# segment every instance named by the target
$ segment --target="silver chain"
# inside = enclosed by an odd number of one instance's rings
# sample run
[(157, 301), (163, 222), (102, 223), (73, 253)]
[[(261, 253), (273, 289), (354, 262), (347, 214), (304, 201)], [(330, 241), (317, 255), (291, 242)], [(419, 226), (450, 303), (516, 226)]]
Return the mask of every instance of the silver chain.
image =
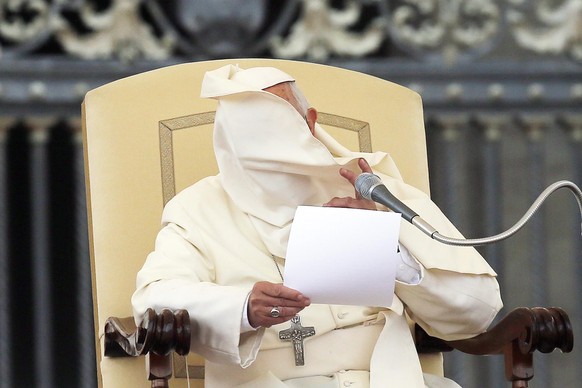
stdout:
[(280, 268), (276, 260), (274, 255), (271, 254), (272, 259), (276, 267), (282, 281), (284, 281), (284, 278)]

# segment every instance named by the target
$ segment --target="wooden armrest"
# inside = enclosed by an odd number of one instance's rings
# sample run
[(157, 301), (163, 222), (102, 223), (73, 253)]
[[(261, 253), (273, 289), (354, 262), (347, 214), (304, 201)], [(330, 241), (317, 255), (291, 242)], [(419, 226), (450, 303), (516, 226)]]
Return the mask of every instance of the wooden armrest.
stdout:
[(153, 309), (148, 309), (145, 314), (140, 325), (137, 328), (132, 317), (123, 318), (111, 317), (106, 320), (105, 329), (104, 354), (108, 357), (133, 357), (147, 354), (152, 352), (158, 355), (166, 355), (174, 351), (180, 355), (188, 355), (190, 348), (190, 339), (191, 335), (189, 315), (186, 310), (178, 310), (174, 312), (165, 308), (158, 315)]
[(147, 359), (148, 378), (151, 382), (151, 387), (162, 388), (169, 388), (168, 381), (173, 372), (172, 359), (172, 350), (181, 355), (188, 355), (190, 348), (190, 341), (191, 333), (189, 315), (186, 310), (178, 310), (174, 312), (165, 308), (158, 314), (152, 309), (147, 309), (140, 325), (136, 326), (132, 317), (123, 318), (111, 317), (107, 319), (105, 325), (104, 354), (108, 357), (134, 357), (145, 355)]
[(418, 353), (426, 353), (446, 351), (456, 349), (464, 353), (475, 355), (485, 355), (504, 354), (506, 379), (513, 382), (513, 387), (527, 387), (527, 383), (533, 376), (533, 359), (532, 355), (536, 350), (546, 354), (558, 349), (565, 353), (573, 351), (573, 330), (567, 313), (559, 308), (515, 308), (493, 327), (487, 331), (475, 337), (463, 340), (451, 341), (444, 341), (429, 335), (417, 324), (415, 328), (415, 336)]
[[(475, 355), (486, 355), (503, 354), (505, 358), (506, 379), (512, 382), (514, 388), (527, 387), (527, 383), (533, 376), (533, 354), (536, 350), (546, 354), (558, 349), (564, 352), (571, 352), (573, 348), (573, 331), (568, 315), (561, 308), (541, 308), (517, 308), (512, 311), (488, 331), (469, 339), (453, 341), (446, 341), (430, 336), (419, 326), (414, 327), (417, 352), (422, 353), (449, 351), (456, 349), (464, 353)], [(184, 310), (174, 311), (164, 310), (158, 315), (152, 310), (148, 308), (140, 325), (136, 327), (132, 318), (120, 318), (112, 317), (107, 320), (105, 326), (105, 357), (122, 357), (146, 355), (150, 357), (149, 368), (152, 385), (158, 387), (167, 386), (167, 379), (172, 375), (171, 360), (171, 351), (184, 355), (189, 353), (191, 332), (188, 312)]]

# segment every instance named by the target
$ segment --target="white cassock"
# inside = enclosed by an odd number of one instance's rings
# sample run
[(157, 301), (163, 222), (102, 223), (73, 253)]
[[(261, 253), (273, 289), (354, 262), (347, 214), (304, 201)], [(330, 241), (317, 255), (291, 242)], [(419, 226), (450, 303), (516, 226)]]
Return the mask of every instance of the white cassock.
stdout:
[(392, 192), (444, 235), (461, 237), (459, 233), (424, 193), (404, 183), (390, 157), (383, 153), (366, 154), (349, 152), (317, 126), (314, 138), (303, 118), (287, 101), (261, 90), (281, 82), (294, 81), (290, 76), (273, 68), (255, 68), (247, 70), (227, 66), (206, 74), (201, 95), (218, 99), (214, 140), (220, 174), (203, 180), (182, 191), (166, 205), (156, 245), (137, 277), (137, 288), (132, 299), (136, 320), (140, 319), (147, 308), (188, 309), (192, 326), (192, 350), (206, 358), (205, 387), (392, 387), (456, 386), (449, 380), (422, 372), (439, 373), (438, 366), (423, 372), (406, 317), (410, 317), (429, 333), (450, 340), (471, 337), (485, 330), (502, 306), (495, 273), (473, 248), (448, 247), (428, 238), (409, 224), (402, 222), (400, 242), (422, 266), (422, 280), (416, 285), (397, 283), (393, 305), (389, 308), (323, 305), (313, 304), (300, 313), (302, 325), (315, 327), (315, 335), (304, 340), (305, 366), (295, 366), (292, 343), (279, 340), (279, 331), (289, 328), (289, 322), (271, 327), (240, 333), (246, 297), (257, 281), (281, 282), (277, 265), (283, 271), (286, 246), (294, 212), (298, 205), (321, 205), (336, 196), (352, 196), (354, 188), (338, 174), (340, 165), (357, 171), (357, 158), (364, 157)]

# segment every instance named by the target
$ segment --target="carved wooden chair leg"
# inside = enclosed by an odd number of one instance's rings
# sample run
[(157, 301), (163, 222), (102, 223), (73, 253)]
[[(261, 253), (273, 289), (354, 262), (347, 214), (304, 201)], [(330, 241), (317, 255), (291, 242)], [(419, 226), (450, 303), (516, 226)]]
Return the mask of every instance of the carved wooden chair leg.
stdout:
[(515, 308), (493, 327), (486, 332), (469, 339), (454, 341), (445, 341), (429, 336), (420, 326), (416, 325), (415, 336), (418, 353), (425, 353), (449, 351), (455, 349), (467, 354), (480, 355), (488, 355), (503, 354), (505, 359), (505, 378), (511, 383), (513, 388), (528, 388), (528, 382), (534, 377), (533, 356), (534, 351), (549, 353), (559, 348), (564, 353), (572, 352), (573, 347), (573, 330), (568, 315), (564, 310), (555, 307), (547, 308), (523, 308)]
[(564, 310), (555, 307), (551, 308), (546, 308), (537, 307), (528, 309), (521, 309), (529, 314), (529, 320), (524, 326), (522, 333), (504, 348), (506, 375), (507, 380), (512, 381), (512, 388), (523, 388), (528, 387), (528, 381), (534, 377), (533, 354), (536, 350), (542, 353), (550, 353), (556, 349), (559, 349), (565, 353), (571, 352), (573, 348), (573, 330), (568, 315)]
[(148, 372), (148, 380), (151, 380), (151, 388), (169, 388), (168, 380), (172, 377), (173, 372), (172, 363), (172, 354), (161, 355), (151, 352), (146, 355), (146, 368)]
[(520, 349), (520, 347), (516, 340), (507, 345), (504, 352), (505, 364), (505, 370), (506, 380), (512, 382), (512, 388), (528, 388), (528, 381), (532, 379), (534, 375), (533, 360), (533, 353), (528, 353), (524, 354)]

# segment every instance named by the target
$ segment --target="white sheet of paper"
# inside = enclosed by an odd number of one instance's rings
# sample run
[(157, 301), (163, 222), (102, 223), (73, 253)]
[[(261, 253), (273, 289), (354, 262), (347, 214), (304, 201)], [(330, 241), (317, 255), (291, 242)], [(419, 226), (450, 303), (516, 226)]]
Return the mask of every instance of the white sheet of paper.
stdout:
[(401, 260), (397, 252), (397, 248), (401, 217), (399, 213), (342, 208), (299, 206), (296, 212), (291, 231), (287, 251), (284, 276), (284, 285), (297, 290), (310, 298), (313, 303), (389, 307), (392, 303), (396, 270)]

